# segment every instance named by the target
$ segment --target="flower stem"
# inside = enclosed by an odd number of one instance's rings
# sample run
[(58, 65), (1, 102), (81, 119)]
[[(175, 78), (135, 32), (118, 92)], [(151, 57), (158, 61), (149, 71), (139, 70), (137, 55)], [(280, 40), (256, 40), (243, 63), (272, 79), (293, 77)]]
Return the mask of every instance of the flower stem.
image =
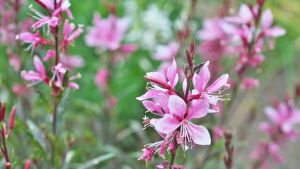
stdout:
[(2, 145), (1, 150), (5, 159), (5, 169), (9, 169), (11, 168), (9, 155), (8, 152), (6, 144), (6, 137), (4, 132), (2, 128), (1, 134), (2, 140)]
[(176, 158), (177, 150), (177, 148), (178, 146), (176, 142), (176, 147), (172, 150), (171, 151), (171, 156), (169, 169), (172, 169), (173, 166)]

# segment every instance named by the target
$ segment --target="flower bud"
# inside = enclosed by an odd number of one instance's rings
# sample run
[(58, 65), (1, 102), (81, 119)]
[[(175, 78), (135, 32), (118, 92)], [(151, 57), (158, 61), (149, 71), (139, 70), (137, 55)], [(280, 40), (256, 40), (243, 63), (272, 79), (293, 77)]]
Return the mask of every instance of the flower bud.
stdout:
[(6, 105), (2, 103), (2, 105), (0, 102), (0, 122), (4, 121), (6, 108)]
[(25, 163), (24, 169), (30, 169), (31, 167), (31, 161), (29, 160), (28, 159)]
[(10, 124), (9, 128), (10, 126), (10, 133), (14, 127), (14, 123), (16, 111), (16, 107), (14, 106), (11, 111), (10, 116), (10, 121), (9, 126)]

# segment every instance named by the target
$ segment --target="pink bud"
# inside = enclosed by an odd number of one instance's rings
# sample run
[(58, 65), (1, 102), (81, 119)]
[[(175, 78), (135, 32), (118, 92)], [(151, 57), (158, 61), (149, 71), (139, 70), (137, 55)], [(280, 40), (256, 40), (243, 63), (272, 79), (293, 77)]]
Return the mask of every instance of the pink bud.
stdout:
[(11, 169), (11, 163), (10, 162), (6, 162), (5, 165), (5, 169)]
[(5, 104), (1, 104), (0, 102), (0, 122), (4, 120), (5, 116), (6, 106)]
[(14, 123), (16, 111), (16, 107), (14, 106), (11, 111), (10, 118), (10, 133), (14, 127)]
[(31, 164), (31, 161), (30, 160), (26, 160), (25, 164), (24, 169), (30, 169), (31, 167), (30, 168)]

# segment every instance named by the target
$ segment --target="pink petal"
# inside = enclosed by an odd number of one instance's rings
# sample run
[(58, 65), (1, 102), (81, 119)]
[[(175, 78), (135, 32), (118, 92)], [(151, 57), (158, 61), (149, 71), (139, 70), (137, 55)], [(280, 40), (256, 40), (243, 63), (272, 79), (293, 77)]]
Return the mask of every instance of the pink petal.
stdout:
[(181, 123), (177, 120), (176, 119), (169, 115), (165, 115), (164, 117), (156, 120), (154, 124), (155, 129), (160, 132), (166, 134), (168, 134), (174, 131), (179, 127)]
[(265, 31), (265, 32), (267, 36), (275, 37), (279, 37), (285, 35), (286, 33), (285, 29), (284, 29), (280, 27), (273, 27)]
[(173, 95), (169, 97), (168, 105), (170, 112), (171, 113), (180, 117), (183, 117), (185, 113), (186, 109), (186, 105), (185, 101), (178, 96), (174, 95)]
[(262, 15), (261, 23), (263, 28), (267, 28), (271, 27), (271, 26), (273, 22), (273, 17), (272, 13), (270, 9), (269, 9), (265, 11), (264, 12)]
[(156, 112), (161, 115), (163, 115), (163, 114), (159, 106), (154, 103), (153, 101), (146, 100), (142, 102), (144, 106), (148, 111), (152, 112)]
[(73, 82), (69, 82), (68, 86), (71, 88), (76, 89), (74, 90), (78, 90), (79, 89), (79, 85), (77, 83)]
[(44, 58), (43, 57), (43, 61), (48, 61), (52, 58), (55, 57), (55, 50), (48, 50)]
[(125, 44), (121, 46), (121, 51), (126, 53), (130, 53), (134, 52), (137, 48), (138, 47), (134, 44)]
[(208, 68), (209, 62), (208, 60), (203, 66), (200, 71), (198, 76), (195, 74), (193, 78), (193, 84), (196, 90), (197, 89), (199, 91), (203, 91), (205, 87), (210, 79), (210, 75), (211, 76)]
[(175, 60), (174, 58), (172, 64), (168, 67), (167, 72), (167, 77), (170, 82), (170, 84), (172, 88), (175, 87), (178, 81), (179, 77), (177, 73), (177, 65)]
[(158, 72), (150, 72), (146, 74), (146, 78), (156, 80), (161, 82), (165, 82), (166, 81), (165, 77), (162, 73)]
[(41, 76), (46, 77), (46, 71), (42, 62), (39, 57), (35, 55), (34, 58), (33, 62), (35, 67), (37, 71)]
[(239, 15), (241, 17), (247, 22), (248, 22), (253, 19), (252, 13), (249, 7), (247, 6), (249, 5), (243, 4), (242, 4), (240, 8)]
[(29, 72), (25, 71), (21, 71), (21, 76), (24, 80), (31, 81), (42, 81), (43, 79), (39, 74), (33, 71), (27, 71)]
[(16, 36), (16, 39), (18, 39), (25, 42), (26, 43), (31, 43), (35, 41), (36, 41), (36, 36), (33, 34), (29, 32), (25, 32), (23, 33), (22, 33)]
[(203, 126), (199, 125), (195, 125), (189, 122), (188, 127), (189, 134), (190, 134), (194, 143), (200, 145), (210, 145), (211, 143), (211, 139), (208, 129)]
[(150, 90), (148, 91), (143, 95), (142, 96), (135, 98), (140, 101), (156, 97), (161, 93), (163, 92), (159, 90)]
[(197, 118), (201, 118), (207, 115), (209, 107), (209, 103), (205, 99), (201, 99), (199, 100), (193, 100), (190, 107), (189, 112), (186, 118), (187, 119), (189, 120)]
[(265, 113), (268, 117), (270, 119), (274, 122), (276, 123), (280, 120), (278, 116), (279, 115), (277, 111), (271, 107), (266, 107), (265, 109)]
[(207, 89), (207, 91), (211, 92), (215, 92), (217, 91), (222, 87), (226, 85), (227, 85), (228, 78), (229, 78), (228, 74), (225, 74), (223, 75), (216, 80), (215, 81), (214, 83), (210, 85)]

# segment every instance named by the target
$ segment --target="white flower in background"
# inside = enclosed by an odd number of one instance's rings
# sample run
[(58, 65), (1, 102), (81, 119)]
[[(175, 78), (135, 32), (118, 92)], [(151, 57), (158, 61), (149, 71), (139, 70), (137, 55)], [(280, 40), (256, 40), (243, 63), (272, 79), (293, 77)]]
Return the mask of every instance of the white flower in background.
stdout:
[(169, 41), (172, 36), (171, 22), (168, 15), (165, 11), (161, 11), (157, 6), (153, 4), (148, 7), (146, 11), (142, 13), (142, 20), (144, 28), (144, 30), (141, 38), (143, 46), (148, 49), (153, 49), (159, 41)]

